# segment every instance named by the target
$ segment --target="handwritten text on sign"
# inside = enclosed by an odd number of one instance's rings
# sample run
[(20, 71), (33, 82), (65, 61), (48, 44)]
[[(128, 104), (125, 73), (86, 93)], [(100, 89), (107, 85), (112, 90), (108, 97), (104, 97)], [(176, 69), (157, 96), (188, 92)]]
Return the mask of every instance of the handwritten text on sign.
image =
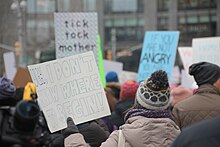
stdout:
[(170, 78), (175, 58), (177, 45), (178, 44), (179, 32), (146, 32), (145, 34), (144, 43), (141, 56), (139, 68), (138, 77), (138, 82), (140, 82), (148, 78), (155, 70), (159, 70), (160, 69), (164, 70), (168, 73), (168, 77)]
[(82, 53), (88, 51), (93, 51), (96, 59), (97, 58), (98, 60), (98, 45), (97, 38), (98, 34), (97, 13), (56, 13), (54, 14), (55, 20), (55, 29), (56, 49), (56, 58), (60, 58), (70, 56), (78, 53)]
[(53, 132), (57, 131), (66, 127), (66, 118), (71, 116), (76, 124), (77, 124), (98, 118), (111, 114), (110, 113), (107, 100), (101, 83), (99, 74), (96, 62), (93, 54), (91, 51), (86, 53), (81, 54), (40, 64), (28, 66), (31, 76), (37, 88), (38, 100), (46, 118), (50, 131)]
[(204, 61), (209, 62), (216, 64), (220, 66), (220, 37), (211, 37), (207, 38), (197, 38), (193, 39), (193, 63), (200, 62)]

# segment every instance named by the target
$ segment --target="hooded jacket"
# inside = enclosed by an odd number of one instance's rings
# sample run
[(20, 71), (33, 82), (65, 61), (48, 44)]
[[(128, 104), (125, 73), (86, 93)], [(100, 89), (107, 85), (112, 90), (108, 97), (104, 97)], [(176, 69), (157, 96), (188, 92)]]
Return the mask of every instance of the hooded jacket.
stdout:
[[(148, 146), (157, 147), (166, 147), (170, 146), (173, 141), (174, 141), (176, 137), (180, 132), (180, 131), (177, 125), (171, 119), (167, 118), (148, 118), (141, 116), (136, 116), (128, 119), (126, 122), (121, 128), (123, 135), (125, 138), (125, 146), (128, 147), (144, 147)], [(81, 134), (77, 133), (71, 135), (65, 139), (65, 147), (86, 147), (87, 145), (84, 140)], [(119, 131), (117, 130), (118, 131), (114, 131), (106, 141), (102, 143), (101, 147), (117, 147), (118, 145)]]

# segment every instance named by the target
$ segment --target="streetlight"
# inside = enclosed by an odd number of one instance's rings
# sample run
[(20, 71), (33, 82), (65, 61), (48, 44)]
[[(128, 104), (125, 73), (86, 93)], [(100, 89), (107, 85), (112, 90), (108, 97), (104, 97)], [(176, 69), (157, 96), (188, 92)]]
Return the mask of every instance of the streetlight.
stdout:
[(25, 43), (24, 26), (22, 14), (22, 10), (25, 10), (27, 5), (25, 0), (13, 0), (13, 2), (11, 6), (11, 10), (16, 11), (17, 17), (18, 34), (18, 38), (20, 45), (20, 51), (19, 62), (19, 66), (23, 67), (26, 66), (24, 61), (22, 60), (24, 60), (25, 50)]

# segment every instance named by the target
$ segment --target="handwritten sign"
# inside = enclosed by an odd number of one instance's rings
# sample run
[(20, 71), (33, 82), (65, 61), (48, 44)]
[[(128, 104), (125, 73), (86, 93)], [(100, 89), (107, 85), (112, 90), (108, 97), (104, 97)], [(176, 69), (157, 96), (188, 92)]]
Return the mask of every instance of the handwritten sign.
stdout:
[(14, 52), (7, 52), (3, 54), (5, 68), (6, 76), (7, 78), (13, 80), (16, 74), (17, 70), (16, 66), (16, 62)]
[(193, 44), (192, 42), (193, 48), (193, 63), (204, 61), (209, 62), (216, 64), (220, 66), (220, 37), (212, 37), (208, 38), (197, 38), (193, 39)]
[(110, 114), (108, 103), (105, 94), (104, 89), (102, 86), (99, 73), (95, 59), (93, 54), (91, 51), (84, 53), (73, 56), (55, 60), (39, 64), (33, 65), (28, 66), (33, 81), (36, 85), (37, 92), (38, 96), (38, 100), (39, 104), (42, 109), (47, 121), (50, 131), (53, 132), (57, 131), (66, 127), (66, 118), (71, 116), (76, 124), (77, 124), (102, 117)]
[(97, 63), (98, 65), (98, 38), (97, 40), (98, 34), (98, 30), (97, 13), (54, 13), (55, 29), (56, 52), (56, 58), (68, 57), (69, 56), (89, 51), (93, 51)]
[(139, 66), (138, 77), (138, 82), (140, 82), (150, 77), (151, 74), (155, 71), (160, 69), (165, 70), (168, 74), (169, 80), (171, 75), (175, 59), (176, 53), (177, 43), (178, 45), (179, 32), (175, 31), (172, 32), (168, 31), (162, 31), (160, 32), (146, 32), (145, 35), (143, 49), (142, 47), (142, 52)]
[[(192, 47), (178, 47), (178, 49), (181, 59), (182, 60), (185, 71), (182, 74), (182, 82), (181, 82), (183, 86), (188, 88), (192, 88), (192, 84), (195, 82), (193, 78), (193, 77), (188, 74), (189, 72), (189, 66), (193, 63), (192, 59), (193, 61), (193, 51)], [(186, 79), (187, 77), (187, 81)]]

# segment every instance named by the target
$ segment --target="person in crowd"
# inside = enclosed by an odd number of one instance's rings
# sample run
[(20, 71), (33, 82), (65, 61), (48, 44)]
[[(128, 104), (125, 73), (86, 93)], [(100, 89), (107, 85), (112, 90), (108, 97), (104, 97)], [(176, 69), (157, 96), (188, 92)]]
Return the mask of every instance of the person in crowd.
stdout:
[(206, 120), (200, 122), (192, 125), (192, 126), (184, 128), (180, 135), (178, 136), (174, 142), (171, 147), (219, 147), (220, 143), (220, 131), (219, 133), (220, 127), (220, 118), (219, 116), (217, 117)]
[(171, 99), (170, 97), (171, 101), (171, 105), (172, 107), (178, 103), (179, 102), (193, 95), (193, 91), (190, 89), (184, 87), (180, 85), (180, 86), (177, 87), (172, 90), (171, 91)]
[[(172, 119), (172, 114), (168, 108), (170, 104), (169, 98), (170, 92), (167, 75), (165, 71), (160, 70), (153, 73), (150, 78), (140, 84), (136, 94), (135, 103), (133, 108), (129, 109), (125, 115), (125, 124), (121, 126), (119, 130), (114, 131), (106, 141), (102, 143), (101, 147), (115, 147), (119, 146), (134, 147), (143, 147), (147, 146), (164, 147), (170, 146), (180, 131), (178, 127)], [(63, 132), (66, 147), (83, 146), (87, 146), (86, 142), (71, 118), (69, 117), (67, 120), (67, 128)]]
[(0, 80), (0, 106), (15, 106), (17, 101), (16, 102), (15, 96), (16, 88), (13, 82), (9, 79), (5, 77), (1, 77)]
[(191, 125), (197, 122), (220, 115), (220, 67), (217, 65), (211, 63), (205, 62), (201, 62), (193, 64), (189, 67), (189, 74), (193, 76), (199, 87), (192, 96), (184, 100), (177, 103), (174, 107), (172, 111), (174, 116), (175, 121), (180, 128), (183, 128)]
[(106, 141), (106, 138), (107, 140), (110, 134), (109, 131), (107, 127), (103, 121), (102, 119), (98, 119), (96, 120), (95, 120), (78, 125), (77, 126), (79, 130), (79, 131), (83, 136), (85, 140), (87, 143), (88, 144), (92, 147), (98, 147), (100, 146), (102, 142)]
[(107, 83), (114, 82), (119, 82), (118, 76), (116, 72), (114, 71), (110, 71), (106, 74), (105, 78)]
[(139, 86), (139, 85), (136, 81), (132, 80), (129, 80), (122, 84), (120, 93), (120, 97), (119, 101), (115, 104), (115, 111), (112, 112), (110, 119), (114, 124), (118, 127), (124, 124), (123, 113), (133, 106), (135, 98), (136, 93)]

